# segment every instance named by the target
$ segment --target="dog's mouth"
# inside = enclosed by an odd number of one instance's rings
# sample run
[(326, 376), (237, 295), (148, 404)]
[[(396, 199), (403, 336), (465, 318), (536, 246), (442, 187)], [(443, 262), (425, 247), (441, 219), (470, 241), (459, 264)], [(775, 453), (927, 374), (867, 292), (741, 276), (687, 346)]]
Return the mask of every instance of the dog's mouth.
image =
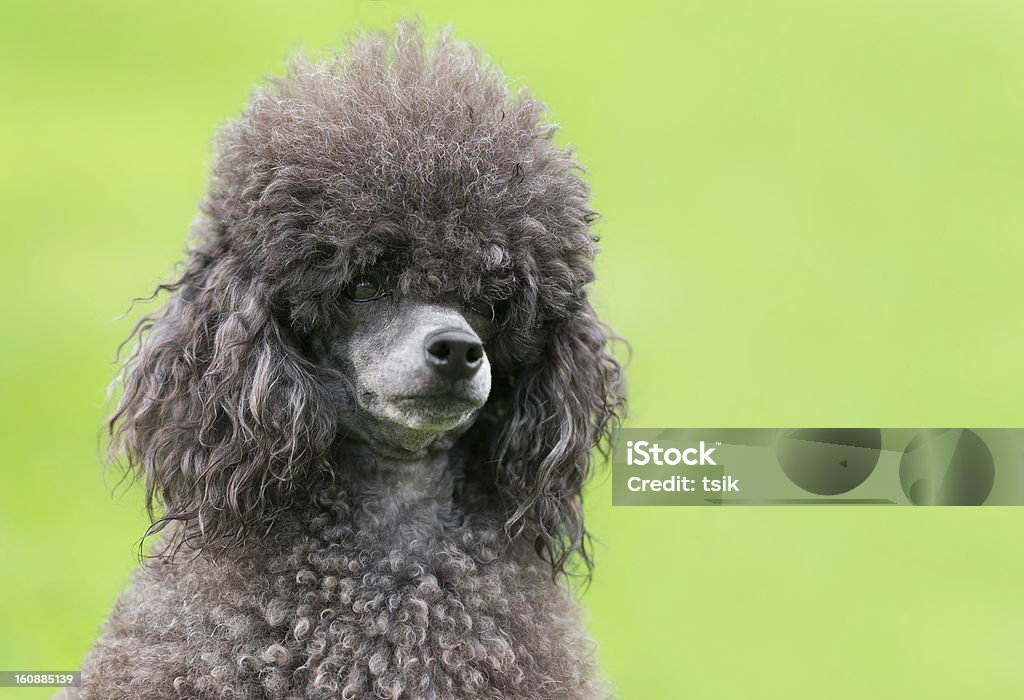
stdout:
[(457, 418), (471, 413), (480, 407), (480, 403), (472, 398), (451, 392), (438, 393), (407, 395), (391, 399), (391, 403), (405, 411), (420, 413), (435, 418)]
[(369, 391), (365, 391), (360, 394), (359, 407), (375, 420), (398, 427), (415, 431), (440, 432), (448, 431), (466, 423), (481, 406), (483, 402), (476, 397), (450, 391), (436, 391), (396, 396), (385, 396)]

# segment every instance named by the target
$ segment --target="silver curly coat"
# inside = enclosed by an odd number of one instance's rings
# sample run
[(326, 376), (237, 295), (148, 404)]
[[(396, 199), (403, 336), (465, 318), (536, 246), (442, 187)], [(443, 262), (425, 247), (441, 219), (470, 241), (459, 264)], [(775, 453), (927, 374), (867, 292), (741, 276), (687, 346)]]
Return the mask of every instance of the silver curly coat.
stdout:
[(620, 366), (606, 348), (611, 334), (597, 319), (586, 297), (595, 249), (588, 189), (572, 153), (553, 144), (554, 127), (541, 123), (543, 105), (524, 91), (511, 92), (503, 75), (470, 47), (443, 33), (427, 47), (418, 24), (405, 22), (391, 35), (364, 35), (327, 63), (295, 58), (286, 76), (256, 91), (243, 115), (222, 130), (213, 174), (183, 274), (158, 290), (170, 294), (166, 305), (139, 325), (136, 349), (123, 370), (120, 404), (111, 420), (112, 450), (146, 486), (156, 543), (84, 663), (79, 698), (596, 698), (608, 695), (567, 576), (591, 571), (580, 493), (596, 448), (603, 448), (622, 411)]

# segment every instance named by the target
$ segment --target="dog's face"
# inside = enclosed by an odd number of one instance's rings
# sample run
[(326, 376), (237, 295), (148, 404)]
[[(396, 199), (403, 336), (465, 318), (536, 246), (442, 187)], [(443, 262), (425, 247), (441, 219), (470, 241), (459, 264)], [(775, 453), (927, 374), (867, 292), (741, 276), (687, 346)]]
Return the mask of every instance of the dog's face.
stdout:
[(445, 448), (470, 425), (490, 394), (491, 370), (485, 346), (497, 331), (488, 309), (467, 309), (393, 294), (383, 273), (361, 273), (346, 287), (342, 316), (337, 328), (314, 351), (316, 362), (339, 373), (341, 380), (331, 385), (340, 427), (354, 437), (385, 453), (415, 453), (432, 446)]

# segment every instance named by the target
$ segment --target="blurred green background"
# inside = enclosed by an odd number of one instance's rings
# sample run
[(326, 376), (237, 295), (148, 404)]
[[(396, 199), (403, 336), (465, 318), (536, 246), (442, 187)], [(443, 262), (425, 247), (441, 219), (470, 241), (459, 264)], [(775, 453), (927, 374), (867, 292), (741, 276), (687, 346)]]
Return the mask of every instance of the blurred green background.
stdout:
[[(0, 669), (76, 669), (133, 566), (144, 522), (138, 490), (111, 499), (114, 478), (102, 471), (97, 438), (114, 350), (132, 322), (116, 316), (171, 273), (203, 191), (214, 127), (241, 110), (253, 82), (279, 71), (294, 48), (328, 49), (357, 26), (387, 27), (399, 16), (418, 12), (430, 28), (450, 23), (541, 96), (590, 171), (603, 249), (595, 295), (601, 313), (635, 346), (630, 375), (632, 426), (1022, 426), (1024, 275), (1024, 4), (1007, 0), (569, 2), (66, 2), (6, 0), (0, 7), (0, 308), (2, 312), (0, 431)], [(624, 698), (1022, 697), (1024, 635), (1024, 509), (800, 508), (611, 508), (607, 475), (589, 491), (590, 525), (601, 541), (594, 583), (584, 597), (604, 668)], [(46, 697), (50, 691), (7, 690), (3, 697)]]

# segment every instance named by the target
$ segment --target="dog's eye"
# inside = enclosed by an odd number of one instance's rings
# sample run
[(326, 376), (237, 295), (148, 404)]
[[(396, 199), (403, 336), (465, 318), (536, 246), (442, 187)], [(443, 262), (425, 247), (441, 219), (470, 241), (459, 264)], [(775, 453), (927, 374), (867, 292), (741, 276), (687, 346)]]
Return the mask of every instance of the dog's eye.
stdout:
[(464, 306), (467, 312), (466, 317), (471, 326), (485, 343), (493, 339), (496, 335), (498, 331), (498, 310), (492, 305), (485, 302), (475, 302)]
[(470, 311), (488, 321), (494, 322), (496, 318), (495, 313), (495, 308), (491, 305), (485, 302), (476, 302), (466, 306)]
[(374, 275), (364, 274), (353, 279), (346, 289), (346, 295), (354, 301), (360, 302), (371, 301), (385, 296), (386, 290), (383, 284)]

